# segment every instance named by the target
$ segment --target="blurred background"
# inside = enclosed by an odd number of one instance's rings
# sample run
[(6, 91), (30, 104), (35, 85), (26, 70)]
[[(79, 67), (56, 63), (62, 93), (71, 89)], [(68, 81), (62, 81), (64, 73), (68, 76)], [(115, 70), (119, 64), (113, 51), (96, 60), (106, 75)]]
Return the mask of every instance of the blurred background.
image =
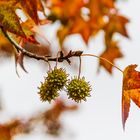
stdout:
[[(44, 129), (41, 124), (43, 122), (39, 122), (33, 131), (29, 135), (23, 134), (19, 134), (12, 139), (17, 140), (47, 140), (45, 139), (54, 140), (56, 139), (61, 140), (80, 140), (91, 139), (100, 140), (104, 139), (111, 140), (127, 140), (138, 139), (140, 136), (140, 111), (138, 107), (132, 102), (128, 120), (127, 119), (125, 132), (123, 131), (121, 119), (121, 106), (122, 84), (122, 74), (118, 70), (114, 68), (112, 75), (108, 74), (103, 68), (97, 74), (98, 60), (95, 58), (84, 57), (82, 60), (82, 69), (81, 76), (85, 76), (86, 80), (89, 81), (92, 86), (91, 98), (87, 98), (87, 102), (78, 103), (68, 100), (64, 92), (61, 93), (61, 97), (65, 102), (63, 106), (66, 110), (61, 114), (59, 122), (62, 127), (59, 136), (52, 135), (48, 133), (46, 134), (42, 133)], [(50, 104), (46, 102), (41, 102), (37, 93), (40, 82), (44, 80), (48, 67), (44, 63), (40, 63), (40, 61), (33, 60), (25, 58), (25, 66), (28, 73), (26, 73), (18, 66), (18, 72), (20, 77), (18, 77), (15, 71), (15, 66), (14, 59), (5, 59), (7, 60), (1, 58), (0, 73), (0, 95), (1, 103), (0, 122), (2, 123), (10, 120), (14, 118), (23, 118), (23, 123), (26, 122), (26, 118), (32, 118), (36, 113), (38, 117), (41, 113), (42, 115), (45, 109), (50, 110), (57, 103), (53, 102)], [(140, 67), (139, 43), (140, 45), (140, 23), (139, 12), (140, 14), (139, 1), (137, 0), (118, 0), (117, 6), (121, 13), (130, 19), (130, 22), (127, 26), (127, 28), (130, 39), (126, 39), (118, 35), (116, 37), (119, 41), (124, 56), (125, 57), (115, 62), (117, 63), (115, 64), (123, 70), (127, 66), (131, 64), (138, 64)], [(73, 50), (84, 50), (85, 53), (92, 53), (98, 55), (102, 52), (104, 44), (103, 39), (103, 33), (101, 32), (95, 37), (90, 39), (87, 48), (82, 40), (78, 35), (73, 38), (69, 38), (69, 41), (66, 40), (65, 42), (69, 47), (69, 51), (73, 46)], [(59, 43), (54, 40), (56, 39), (54, 35), (56, 30), (59, 26), (57, 22), (53, 27), (48, 24), (48, 25), (40, 27), (40, 31), (41, 29), (53, 48), (54, 55)], [(70, 66), (66, 63), (62, 64), (58, 63), (58, 67), (64, 67), (71, 76), (77, 75), (78, 71), (78, 59), (73, 57), (72, 66)], [(140, 70), (139, 66), (136, 70)], [(50, 65), (55, 65), (55, 62)], [(61, 101), (58, 101), (58, 104), (61, 103)]]

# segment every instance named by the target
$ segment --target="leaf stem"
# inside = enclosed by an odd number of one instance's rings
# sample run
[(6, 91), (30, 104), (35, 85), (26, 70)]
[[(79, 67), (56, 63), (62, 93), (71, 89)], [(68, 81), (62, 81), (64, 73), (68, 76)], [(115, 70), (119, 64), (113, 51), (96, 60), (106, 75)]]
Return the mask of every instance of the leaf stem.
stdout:
[(81, 63), (82, 59), (81, 61), (81, 56), (79, 56), (79, 68), (78, 79), (80, 79), (81, 71), (81, 65), (82, 61)]
[(58, 64), (58, 59), (60, 51), (57, 52), (56, 61), (56, 67), (55, 65), (56, 69)]
[(117, 69), (121, 72), (123, 73), (123, 71), (118, 67), (111, 62), (105, 58), (92, 54), (81, 54), (81, 56), (88, 56), (95, 57), (104, 61), (105, 61)]

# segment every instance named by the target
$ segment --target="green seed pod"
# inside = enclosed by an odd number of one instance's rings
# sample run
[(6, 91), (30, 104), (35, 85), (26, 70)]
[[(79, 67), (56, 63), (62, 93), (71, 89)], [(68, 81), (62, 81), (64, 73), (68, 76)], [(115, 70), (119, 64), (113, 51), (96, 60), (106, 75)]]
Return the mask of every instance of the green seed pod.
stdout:
[(53, 88), (60, 90), (66, 85), (68, 74), (66, 74), (66, 71), (64, 69), (60, 68), (61, 69), (54, 68), (54, 70), (48, 72), (48, 76), (46, 78), (47, 82), (49, 85), (50, 86)]
[(84, 76), (83, 78), (78, 78), (76, 77), (70, 81), (69, 82), (67, 86), (66, 85), (67, 89), (67, 93), (69, 99), (70, 98), (76, 102), (78, 102), (78, 103), (82, 101), (82, 100), (86, 101), (86, 97), (90, 97), (91, 95), (90, 96), (91, 87), (89, 83), (85, 81), (85, 80)]
[(40, 96), (41, 101), (44, 101), (42, 102), (47, 101), (49, 102), (49, 103), (57, 97), (59, 96), (58, 91), (57, 89), (52, 87), (45, 81), (45, 82), (40, 84), (42, 85), (39, 87), (39, 92), (38, 93)]

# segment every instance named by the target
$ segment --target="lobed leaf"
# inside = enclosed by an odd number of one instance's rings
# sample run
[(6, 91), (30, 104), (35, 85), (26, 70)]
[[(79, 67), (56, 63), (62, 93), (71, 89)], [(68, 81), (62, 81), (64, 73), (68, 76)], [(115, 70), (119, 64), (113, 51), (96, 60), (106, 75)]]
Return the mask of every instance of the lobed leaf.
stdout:
[(21, 0), (19, 1), (21, 5), (21, 6), (26, 13), (32, 18), (30, 19), (34, 19), (33, 20), (37, 25), (39, 22), (37, 11), (37, 0)]
[(126, 67), (123, 73), (123, 79), (122, 96), (122, 122), (124, 130), (125, 128), (125, 124), (127, 119), (129, 115), (130, 104), (131, 102), (130, 103), (131, 99), (139, 108), (140, 106), (140, 72), (139, 72), (134, 69), (138, 66), (136, 65), (130, 65)]
[(25, 35), (20, 24), (19, 19), (15, 12), (15, 7), (10, 3), (12, 2), (2, 2), (4, 1), (0, 2), (0, 26), (2, 27), (6, 30), (8, 30), (8, 31), (18, 35), (21, 36), (25, 37)]
[[(111, 42), (110, 45), (110, 47), (109, 47), (99, 56), (102, 57), (108, 60), (114, 64), (116, 60), (116, 59), (124, 57), (123, 56), (123, 55), (117, 45), (117, 42)], [(99, 66), (103, 66), (105, 69), (106, 70), (111, 74), (112, 72), (113, 66), (107, 62), (102, 60), (99, 61)]]

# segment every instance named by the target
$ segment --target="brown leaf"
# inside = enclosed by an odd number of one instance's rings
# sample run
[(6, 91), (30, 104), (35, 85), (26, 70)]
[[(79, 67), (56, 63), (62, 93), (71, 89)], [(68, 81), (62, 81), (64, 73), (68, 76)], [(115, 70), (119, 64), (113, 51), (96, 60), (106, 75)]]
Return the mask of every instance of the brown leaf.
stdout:
[(139, 72), (134, 69), (138, 66), (136, 65), (130, 65), (126, 67), (123, 73), (123, 84), (122, 91), (123, 89), (122, 94), (122, 122), (124, 130), (125, 128), (125, 124), (127, 119), (129, 115), (130, 101), (130, 100), (134, 100), (133, 101), (139, 108), (140, 106), (140, 72)]
[[(23, 38), (20, 42), (20, 46), (26, 50), (27, 51), (40, 56), (46, 56), (50, 55), (50, 50), (49, 46), (45, 45), (47, 46), (38, 43), (37, 45), (37, 43), (29, 42), (28, 40), (24, 39)], [(17, 65), (18, 63), (22, 69), (27, 73), (27, 71), (24, 65), (24, 54), (22, 53), (15, 53), (15, 60), (16, 72), (18, 76)]]
[(20, 0), (20, 2), (21, 6), (26, 13), (33, 19), (36, 24), (40, 23), (39, 22), (38, 16), (37, 13), (37, 0)]
[(45, 45), (47, 46), (44, 46), (40, 44), (36, 44), (28, 42), (24, 42), (22, 45), (23, 48), (28, 51), (34, 54), (41, 56), (48, 56), (50, 54), (50, 50), (49, 46)]
[(19, 126), (23, 124), (18, 120), (16, 119), (17, 120), (12, 120), (9, 122), (2, 124), (0, 124), (0, 140), (12, 140), (13, 137), (17, 134), (21, 133), (21, 130)]
[(23, 71), (27, 73), (28, 73), (28, 72), (25, 67), (24, 64), (24, 54), (22, 53), (15, 53), (15, 64), (16, 74), (20, 77), (18, 73), (17, 66), (19, 64)]
[(11, 140), (12, 139), (10, 133), (10, 131), (2, 125), (0, 125), (0, 140)]
[(44, 123), (46, 127), (47, 125), (48, 133), (51, 133), (49, 134), (54, 135), (59, 134), (59, 131), (61, 127), (60, 119), (59, 121), (61, 114), (62, 116), (63, 112), (68, 111), (73, 111), (78, 109), (79, 108), (75, 105), (66, 105), (63, 100), (58, 99), (58, 101), (57, 99), (54, 105), (51, 109), (46, 111), (45, 113), (44, 111)]

